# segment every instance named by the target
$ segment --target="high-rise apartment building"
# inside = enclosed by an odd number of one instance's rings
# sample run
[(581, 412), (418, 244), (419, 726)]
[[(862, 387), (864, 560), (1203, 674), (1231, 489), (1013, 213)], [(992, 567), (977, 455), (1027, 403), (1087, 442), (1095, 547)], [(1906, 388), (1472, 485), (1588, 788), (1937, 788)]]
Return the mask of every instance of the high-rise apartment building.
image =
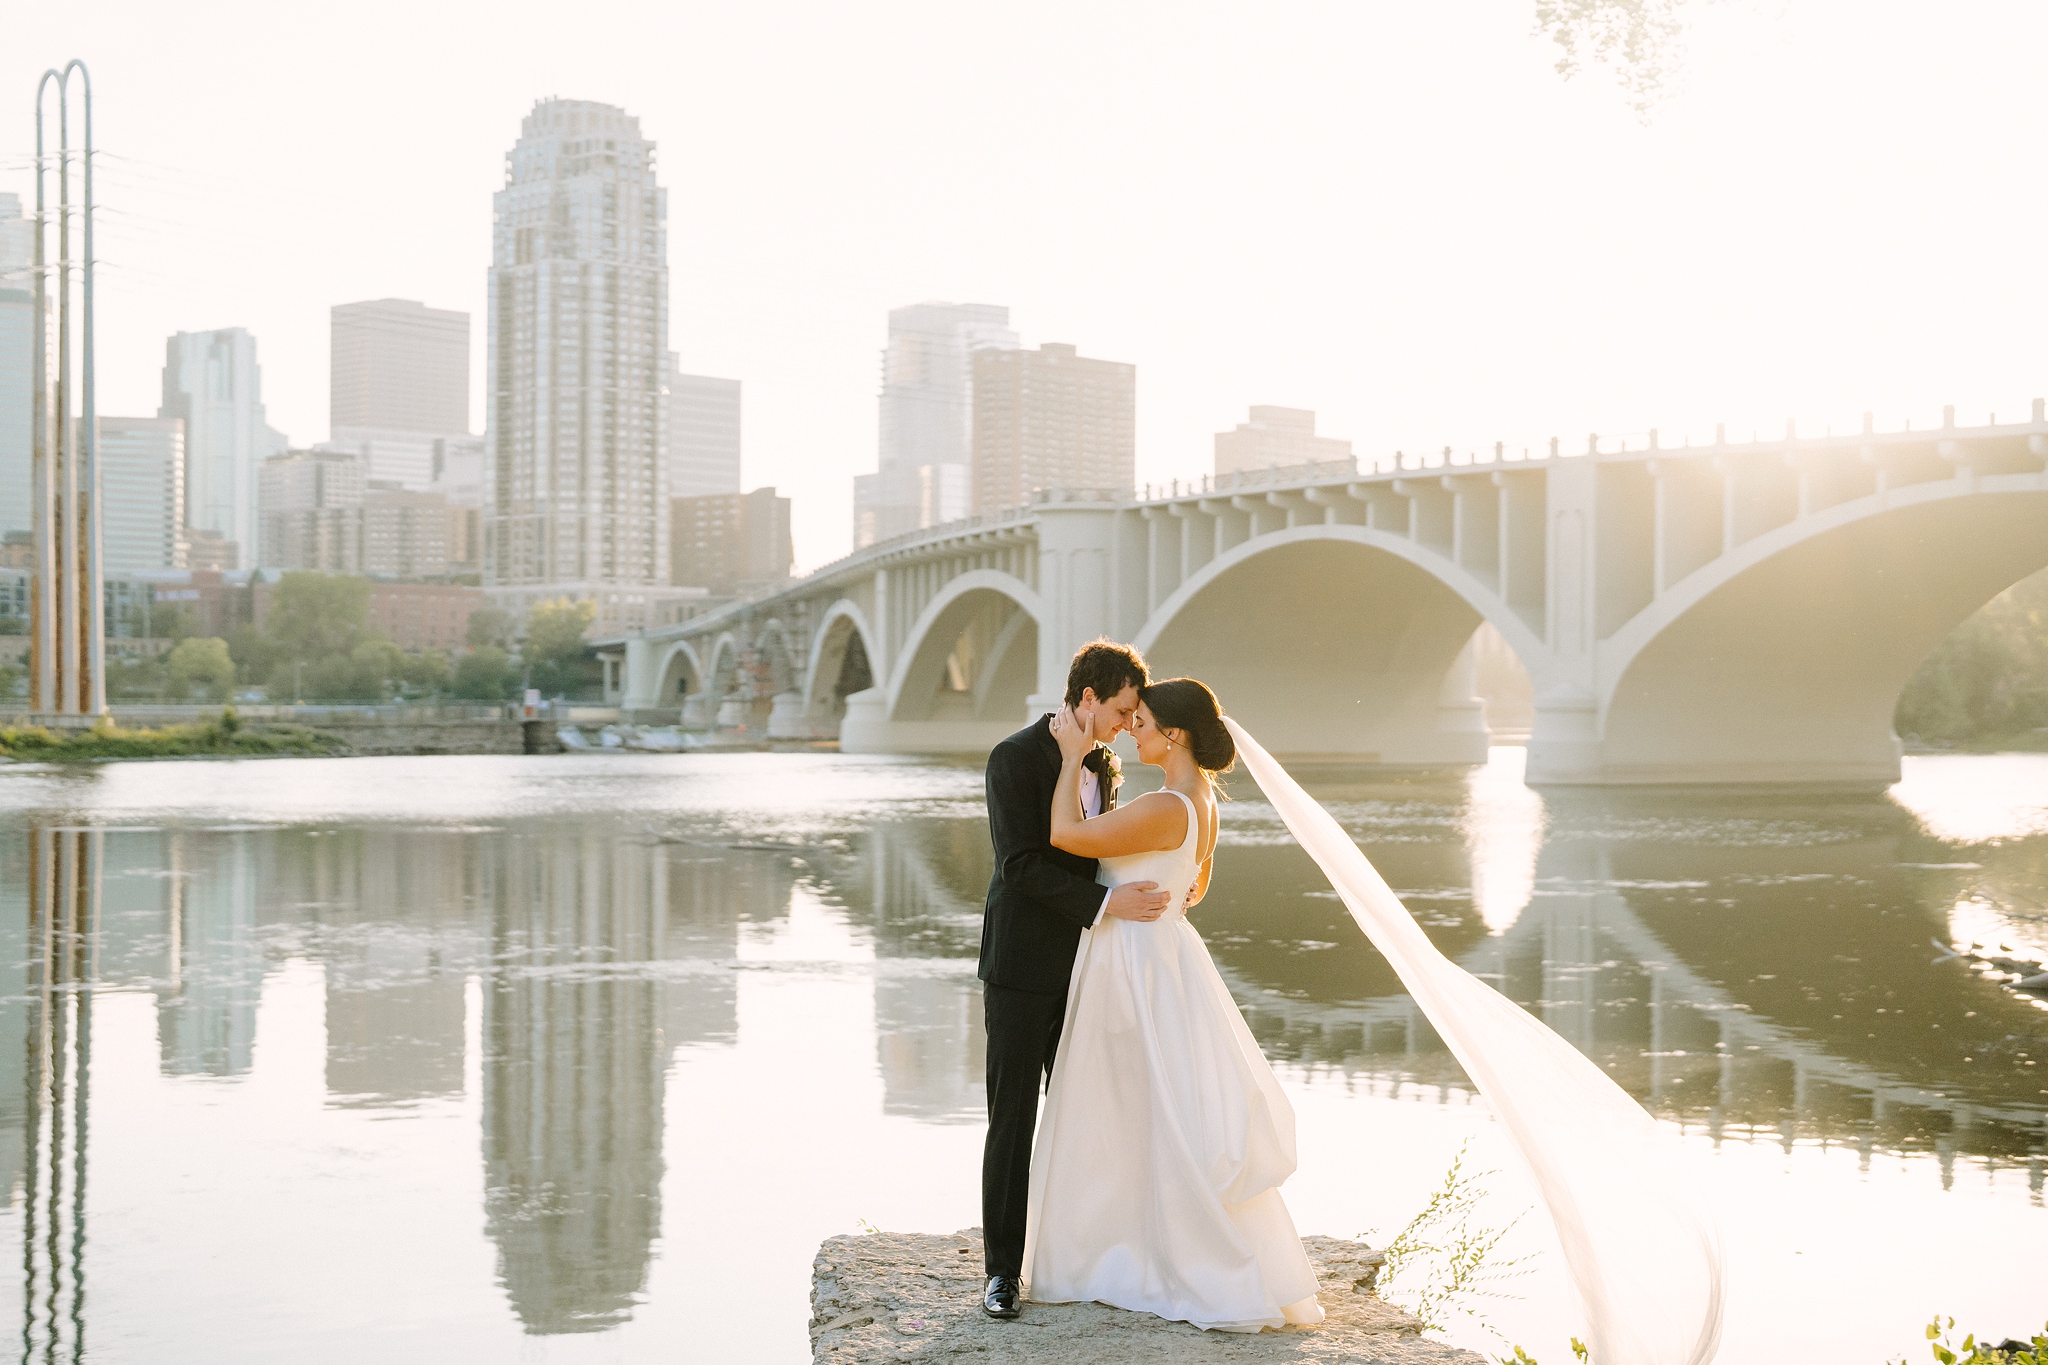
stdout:
[(362, 463), (345, 453), (315, 450), (288, 451), (265, 461), (260, 475), (261, 537), (257, 563), (266, 568), (343, 573), (362, 572), (362, 512), (368, 487)]
[(242, 327), (177, 334), (168, 340), (159, 418), (179, 418), (184, 424), (186, 463), (185, 489), (187, 525), (213, 534), (222, 548), (207, 552), (238, 562), (254, 562), (259, 544), (258, 471), (265, 459), (286, 449), (285, 436), (269, 427), (261, 397), (261, 373), (254, 338)]
[(672, 558), (675, 584), (723, 593), (788, 579), (793, 563), (789, 497), (779, 497), (772, 485), (744, 494), (728, 494), (674, 499), (671, 518)]
[(1214, 438), (1214, 473), (1218, 475), (1271, 468), (1286, 469), (1327, 462), (1340, 462), (1352, 456), (1350, 441), (1316, 435), (1314, 411), (1258, 404), (1249, 409), (1249, 420), (1229, 432), (1217, 433)]
[(465, 312), (430, 308), (413, 300), (386, 299), (333, 306), (331, 313), (330, 429), (360, 428), (422, 433), (461, 434), (470, 431), (469, 394), (470, 318)]
[(670, 494), (672, 498), (735, 494), (741, 491), (741, 380), (681, 374), (672, 355), (669, 363), (666, 441)]
[(1034, 491), (1047, 488), (1129, 490), (1135, 477), (1135, 365), (1081, 357), (1072, 344), (1046, 343), (1037, 350), (980, 350), (973, 357), (973, 447), (974, 509), (979, 515), (1025, 504)]
[(177, 418), (97, 417), (103, 570), (108, 574), (187, 568), (184, 493), (185, 461), (183, 423)]
[(597, 632), (653, 622), (657, 603), (669, 594), (668, 486), (664, 439), (668, 284), (665, 193), (655, 181), (655, 144), (642, 135), (638, 120), (612, 105), (551, 98), (535, 104), (507, 161), (506, 186), (494, 196), (494, 246), (490, 273), (488, 412), (492, 468), (485, 534), (485, 584), (495, 602), (520, 614), (539, 601), (564, 596), (598, 603)]
[(1018, 334), (1008, 329), (1008, 308), (998, 305), (927, 302), (890, 310), (889, 339), (884, 356), (877, 472), (855, 476), (855, 548), (969, 515), (972, 503), (973, 356), (984, 349), (1016, 349)]
[(362, 526), (361, 571), (369, 575), (410, 580), (437, 578), (449, 573), (451, 556), (452, 510), (441, 496), (372, 483), (361, 510)]
[(24, 216), (18, 195), (0, 192), (0, 533), (32, 530), (32, 410), (34, 323), (33, 284), (30, 274), (32, 256), (31, 222)]

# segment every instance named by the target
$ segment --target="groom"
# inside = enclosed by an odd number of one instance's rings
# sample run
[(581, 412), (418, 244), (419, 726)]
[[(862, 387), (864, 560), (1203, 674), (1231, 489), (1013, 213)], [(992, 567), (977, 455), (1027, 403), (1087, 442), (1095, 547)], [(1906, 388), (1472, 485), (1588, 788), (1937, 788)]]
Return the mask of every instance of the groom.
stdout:
[[(986, 764), (986, 798), (996, 861), (986, 903), (978, 976), (984, 983), (989, 1127), (982, 1166), (986, 1285), (983, 1308), (994, 1318), (1019, 1316), (1031, 1150), (1041, 1084), (1050, 1076), (1065, 1012), (1068, 986), (1081, 932), (1107, 915), (1145, 922), (1163, 913), (1169, 896), (1150, 881), (1106, 889), (1095, 882), (1096, 860), (1065, 853), (1050, 844), (1051, 800), (1062, 763), (1048, 714), (997, 744)], [(1129, 646), (1100, 638), (1079, 650), (1071, 662), (1064, 700), (1101, 746), (1127, 727), (1149, 678), (1143, 659)], [(1106, 748), (1097, 747), (1087, 758), (1081, 780), (1083, 807), (1090, 817), (1115, 807), (1115, 783)]]

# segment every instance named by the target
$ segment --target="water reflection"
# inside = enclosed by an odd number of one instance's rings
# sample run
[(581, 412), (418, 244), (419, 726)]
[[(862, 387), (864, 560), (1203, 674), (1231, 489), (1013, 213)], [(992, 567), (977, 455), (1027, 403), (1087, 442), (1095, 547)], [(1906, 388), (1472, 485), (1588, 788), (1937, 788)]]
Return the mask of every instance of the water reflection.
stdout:
[(99, 899), (100, 835), (85, 829), (40, 829), (30, 835), (20, 882), (21, 891), (6, 908), (22, 908), (18, 965), (14, 978), (28, 1007), (19, 1013), (25, 1027), (8, 1056), (22, 1062), (7, 1091), (10, 1101), (0, 1120), (19, 1136), (10, 1189), (22, 1214), (22, 1358), (83, 1360), (86, 1340), (87, 1199), (93, 993), (80, 987), (92, 980)]
[[(214, 793), (201, 821), (160, 808), (94, 816), (90, 782), (0, 819), (0, 1157), (22, 1238), (26, 1325), (34, 1350), (83, 1358), (93, 992), (130, 993), (155, 1019), (138, 1053), (165, 1084), (231, 1102), (277, 1065), (317, 1078), (318, 1108), (379, 1119), (460, 1114), (502, 1306), (525, 1334), (564, 1338), (622, 1328), (644, 1310), (663, 1244), (705, 1235), (667, 1165), (673, 1134), (747, 1119), (697, 1102), (677, 1059), (743, 1056), (744, 992), (756, 974), (852, 982), (872, 1017), (805, 1018), (805, 1028), (871, 1030), (880, 1116), (931, 1127), (979, 1121), (983, 1048), (974, 961), (990, 855), (973, 768), (817, 768), (810, 798), (756, 814), (702, 795), (703, 774), (682, 759), (661, 770), (633, 766), (608, 800), (601, 767), (519, 768), (544, 815), (515, 817), (495, 795), (468, 817), (437, 796), (438, 824), (348, 818), (268, 825)], [(1928, 946), (1960, 935), (2018, 950), (2048, 945), (2048, 760), (1919, 760), (1888, 800), (1792, 793), (1528, 792), (1509, 763), (1455, 779), (1327, 766), (1304, 774), (1448, 953), (1551, 1024), (1660, 1115), (1723, 1141), (1842, 1144), (1862, 1154), (1930, 1152), (1945, 1183), (1960, 1161), (2024, 1168), (2036, 1202), (2043, 1197), (2048, 1009)], [(1466, 1088), (1457, 1066), (1248, 782), (1227, 809), (1216, 887), (1195, 918), (1264, 1047), (1308, 1084), (1413, 1094)], [(317, 972), (319, 1033), (279, 1039), (265, 1000)], [(808, 1077), (775, 1073), (747, 1083), (781, 1092), (805, 1087)], [(887, 797), (860, 804), (847, 791), (895, 782)], [(143, 779), (114, 771), (104, 790), (128, 791)], [(752, 772), (719, 792), (766, 789)], [(374, 768), (320, 767), (335, 782)]]

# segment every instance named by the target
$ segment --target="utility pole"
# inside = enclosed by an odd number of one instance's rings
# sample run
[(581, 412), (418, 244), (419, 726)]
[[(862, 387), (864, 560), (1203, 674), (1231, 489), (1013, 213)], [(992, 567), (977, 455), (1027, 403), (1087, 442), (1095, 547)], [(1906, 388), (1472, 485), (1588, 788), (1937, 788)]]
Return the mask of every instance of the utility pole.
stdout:
[[(96, 431), (91, 87), (86, 65), (75, 58), (61, 70), (48, 69), (39, 80), (36, 103), (36, 216), (33, 229), (34, 369), (32, 416), (35, 566), (30, 581), (30, 708), (43, 722), (75, 726), (106, 713), (104, 674), (104, 600)], [(79, 412), (73, 415), (73, 216), (82, 217), (79, 353)], [(46, 147), (45, 96), (55, 86), (59, 131), (54, 161), (56, 262), (50, 262), (52, 160)], [(70, 77), (79, 76), (83, 121), (82, 155), (72, 150)], [(82, 167), (82, 215), (73, 213), (71, 190), (74, 158)], [(55, 274), (56, 357), (50, 356), (51, 277)]]

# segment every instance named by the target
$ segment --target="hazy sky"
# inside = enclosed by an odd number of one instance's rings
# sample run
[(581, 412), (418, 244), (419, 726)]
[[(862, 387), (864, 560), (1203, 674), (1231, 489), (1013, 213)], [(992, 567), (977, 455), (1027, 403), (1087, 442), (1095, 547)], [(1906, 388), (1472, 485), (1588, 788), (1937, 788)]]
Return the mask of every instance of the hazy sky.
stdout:
[(641, 118), (670, 196), (671, 342), (687, 370), (744, 379), (747, 479), (794, 495), (799, 566), (815, 567), (848, 548), (851, 476), (875, 465), (878, 361), (888, 307), (925, 299), (1006, 303), (1028, 346), (1055, 339), (1138, 367), (1139, 481), (1206, 472), (1212, 436), (1260, 401), (1310, 407), (1361, 453), (1540, 445), (1553, 433), (1582, 449), (1586, 433), (1731, 434), (1877, 421), (2017, 419), (2048, 386), (2041, 238), (2048, 198), (2038, 54), (2048, 42), (2048, 5), (1864, 0), (1695, 0), (1684, 77), (1646, 126), (1598, 71), (1563, 83), (1527, 0), (1382, 0), (1254, 5), (887, 3), (115, 3), (11, 5), (0, 55), (0, 187), (28, 195), (35, 76), (80, 55), (96, 76), (102, 177), (101, 411), (154, 413), (166, 334), (241, 324), (258, 336), (271, 421), (301, 446), (326, 437), (329, 305), (392, 295), (472, 312), (479, 430), (491, 200), (523, 114), (548, 94), (617, 103)]

